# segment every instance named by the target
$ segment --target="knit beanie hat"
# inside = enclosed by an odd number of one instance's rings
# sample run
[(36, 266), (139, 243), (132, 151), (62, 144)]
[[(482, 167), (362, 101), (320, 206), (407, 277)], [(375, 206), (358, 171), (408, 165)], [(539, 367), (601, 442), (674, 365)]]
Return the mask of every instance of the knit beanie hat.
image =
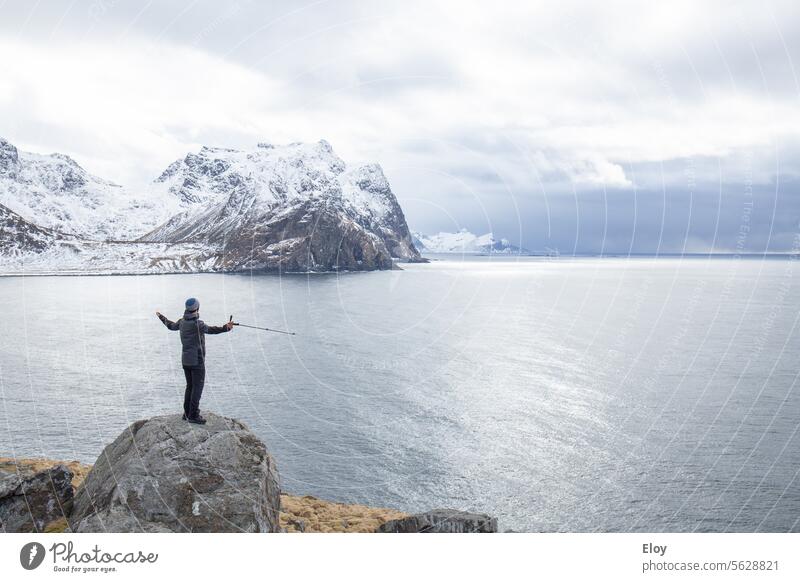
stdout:
[(200, 307), (199, 301), (195, 298), (188, 298), (185, 303), (185, 307), (186, 311), (193, 312), (199, 310), (199, 305)]

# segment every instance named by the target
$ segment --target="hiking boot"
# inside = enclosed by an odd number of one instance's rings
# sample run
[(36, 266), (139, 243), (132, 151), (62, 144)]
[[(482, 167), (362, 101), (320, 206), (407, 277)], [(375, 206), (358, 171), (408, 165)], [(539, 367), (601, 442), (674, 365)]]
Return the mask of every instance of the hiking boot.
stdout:
[(188, 418), (188, 422), (190, 423), (197, 424), (206, 424), (206, 419), (201, 416), (196, 416), (198, 417)]
[(187, 420), (188, 420), (186, 415), (184, 412), (182, 415), (182, 420), (186, 421)]

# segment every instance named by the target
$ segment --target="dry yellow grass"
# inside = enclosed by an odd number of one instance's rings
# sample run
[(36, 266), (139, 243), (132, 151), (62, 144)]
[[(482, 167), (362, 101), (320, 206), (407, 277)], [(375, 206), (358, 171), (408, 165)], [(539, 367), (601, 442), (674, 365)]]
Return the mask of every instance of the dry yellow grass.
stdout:
[[(389, 520), (405, 517), (407, 514), (390, 509), (372, 507), (354, 504), (346, 504), (322, 500), (312, 496), (296, 496), (288, 494), (281, 494), (281, 505), (280, 524), (287, 532), (324, 533), (334, 532), (349, 533), (374, 532), (377, 527)], [(41, 471), (57, 464), (66, 465), (74, 474), (72, 482), (75, 489), (82, 483), (92, 466), (74, 461), (57, 461), (48, 459), (0, 457), (0, 470), (15, 472), (19, 470)], [(66, 519), (62, 518), (48, 525), (46, 532), (63, 532), (67, 527)]]
[(372, 507), (354, 504), (345, 504), (327, 501), (310, 496), (297, 496), (281, 494), (281, 526), (291, 533), (303, 531), (307, 533), (320, 532), (328, 533), (337, 532), (347, 533), (374, 532), (377, 527), (389, 520), (405, 517), (406, 514), (390, 509)]

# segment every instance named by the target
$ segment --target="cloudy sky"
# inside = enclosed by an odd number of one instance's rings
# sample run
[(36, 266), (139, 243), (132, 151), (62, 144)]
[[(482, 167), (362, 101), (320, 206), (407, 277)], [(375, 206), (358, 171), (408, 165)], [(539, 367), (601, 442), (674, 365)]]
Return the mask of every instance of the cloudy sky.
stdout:
[(68, 153), (92, 173), (139, 188), (174, 160), (203, 145), (248, 148), (263, 140), (276, 143), (327, 139), (346, 162), (378, 161), (383, 166), (413, 228), (429, 233), (467, 228), (478, 233), (492, 231), (532, 249), (557, 248), (563, 252), (783, 251), (792, 249), (800, 215), (800, 13), (797, 2), (538, 3), (530, 2), (248, 2), (88, 0), (67, 2), (0, 1), (0, 134), (25, 151)]

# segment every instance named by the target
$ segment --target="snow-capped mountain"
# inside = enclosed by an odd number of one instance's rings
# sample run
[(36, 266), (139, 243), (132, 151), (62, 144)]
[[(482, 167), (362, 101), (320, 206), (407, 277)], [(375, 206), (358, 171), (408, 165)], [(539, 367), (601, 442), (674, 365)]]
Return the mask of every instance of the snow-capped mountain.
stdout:
[(459, 232), (453, 233), (441, 232), (435, 235), (427, 235), (417, 232), (412, 233), (414, 244), (422, 253), (445, 254), (455, 253), (462, 254), (513, 254), (526, 255), (531, 253), (527, 250), (513, 245), (505, 238), (497, 239), (490, 233), (478, 236), (462, 228)]
[(152, 228), (167, 218), (168, 206), (156, 200), (134, 195), (115, 183), (93, 176), (68, 156), (58, 153), (43, 155), (18, 151), (14, 145), (0, 137), (0, 204), (38, 226), (78, 236), (90, 240), (126, 240)]
[(205, 148), (171, 164), (155, 182), (166, 194), (175, 197), (185, 210), (140, 239), (149, 242), (202, 242), (220, 251), (220, 267), (302, 270), (328, 270), (338, 268), (391, 268), (391, 257), (419, 261), (401, 209), (380, 167), (374, 164), (348, 168), (325, 140), (313, 144), (291, 144), (284, 146), (261, 144), (254, 150), (245, 151), (217, 148)]
[(11, 272), (22, 269), (39, 271), (148, 272), (220, 271), (251, 269), (292, 271), (363, 270), (392, 268), (392, 258), (414, 261), (423, 260), (415, 248), (402, 211), (379, 165), (347, 166), (324, 140), (314, 144), (260, 145), (250, 151), (205, 147), (171, 164), (144, 192), (133, 192), (89, 174), (71, 159), (60, 154), (45, 156), (20, 152), (4, 139), (0, 142), (0, 270)]

